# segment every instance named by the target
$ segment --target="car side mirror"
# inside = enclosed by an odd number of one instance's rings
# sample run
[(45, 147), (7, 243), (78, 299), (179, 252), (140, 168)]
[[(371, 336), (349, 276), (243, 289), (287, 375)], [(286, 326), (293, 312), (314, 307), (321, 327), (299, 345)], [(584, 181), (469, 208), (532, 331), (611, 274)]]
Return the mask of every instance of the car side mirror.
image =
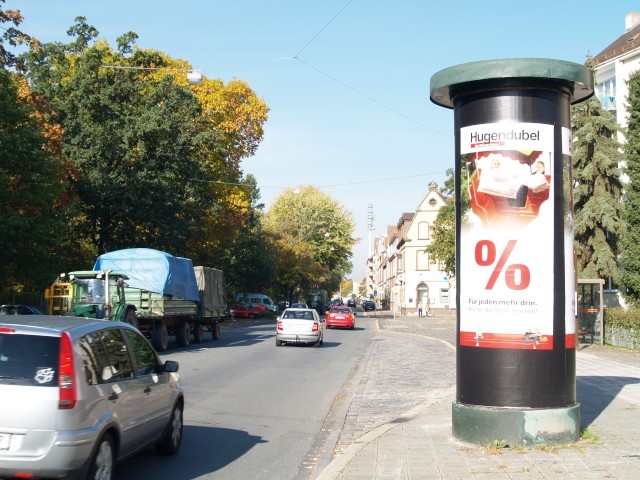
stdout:
[(178, 372), (179, 367), (179, 363), (176, 361), (170, 360), (166, 360), (162, 366), (162, 371), (165, 372), (171, 373)]

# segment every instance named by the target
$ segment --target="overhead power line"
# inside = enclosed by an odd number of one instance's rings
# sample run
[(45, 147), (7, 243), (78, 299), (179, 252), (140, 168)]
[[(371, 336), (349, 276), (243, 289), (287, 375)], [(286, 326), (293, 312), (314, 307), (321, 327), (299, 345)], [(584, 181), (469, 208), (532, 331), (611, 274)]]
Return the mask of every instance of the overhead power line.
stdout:
[(324, 30), (346, 9), (353, 0), (349, 0), (345, 6), (328, 22), (310, 39), (307, 43), (294, 57), (294, 58), (301, 54)]

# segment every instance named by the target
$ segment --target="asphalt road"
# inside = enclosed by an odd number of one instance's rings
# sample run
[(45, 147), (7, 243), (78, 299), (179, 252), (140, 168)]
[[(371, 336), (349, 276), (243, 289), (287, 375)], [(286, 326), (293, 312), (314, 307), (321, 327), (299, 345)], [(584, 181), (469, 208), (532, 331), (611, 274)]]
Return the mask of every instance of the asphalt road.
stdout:
[(288, 480), (301, 477), (301, 468), (312, 468), (311, 462), (326, 417), (354, 367), (370, 344), (373, 333), (373, 321), (359, 316), (355, 330), (325, 330), (324, 345), (319, 348), (288, 345), (275, 347), (275, 320), (242, 320), (223, 324), (222, 339), (179, 349), (172, 344), (162, 357), (179, 361), (181, 379), (186, 392), (184, 439), (180, 453), (171, 457), (158, 456), (152, 448), (120, 464), (116, 472), (117, 478), (129, 480), (147, 478), (156, 480), (205, 479), (251, 479)]

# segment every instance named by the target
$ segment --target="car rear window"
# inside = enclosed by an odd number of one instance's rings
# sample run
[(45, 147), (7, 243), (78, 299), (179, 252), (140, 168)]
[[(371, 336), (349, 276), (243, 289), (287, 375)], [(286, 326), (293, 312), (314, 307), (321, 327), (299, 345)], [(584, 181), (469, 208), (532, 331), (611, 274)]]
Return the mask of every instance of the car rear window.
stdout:
[(0, 384), (19, 384), (41, 386), (57, 386), (58, 376), (59, 338), (55, 337), (32, 335), (8, 334), (2, 333), (0, 337)]

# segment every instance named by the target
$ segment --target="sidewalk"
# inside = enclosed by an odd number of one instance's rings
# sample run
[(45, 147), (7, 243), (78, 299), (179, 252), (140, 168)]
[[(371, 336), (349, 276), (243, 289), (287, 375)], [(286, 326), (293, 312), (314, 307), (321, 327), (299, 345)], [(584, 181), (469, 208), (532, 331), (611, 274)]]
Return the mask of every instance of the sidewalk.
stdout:
[(581, 424), (591, 437), (570, 445), (503, 448), (462, 443), (452, 437), (451, 409), (455, 396), (455, 316), (385, 318), (378, 316), (359, 320), (376, 326), (378, 331), (372, 345), (354, 377), (350, 398), (345, 401), (341, 416), (344, 424), (335, 426), (339, 433), (333, 452), (326, 452), (320, 459), (313, 475), (314, 480), (433, 479), (640, 479), (640, 353), (592, 345), (582, 346), (577, 353), (577, 395), (581, 408)]

